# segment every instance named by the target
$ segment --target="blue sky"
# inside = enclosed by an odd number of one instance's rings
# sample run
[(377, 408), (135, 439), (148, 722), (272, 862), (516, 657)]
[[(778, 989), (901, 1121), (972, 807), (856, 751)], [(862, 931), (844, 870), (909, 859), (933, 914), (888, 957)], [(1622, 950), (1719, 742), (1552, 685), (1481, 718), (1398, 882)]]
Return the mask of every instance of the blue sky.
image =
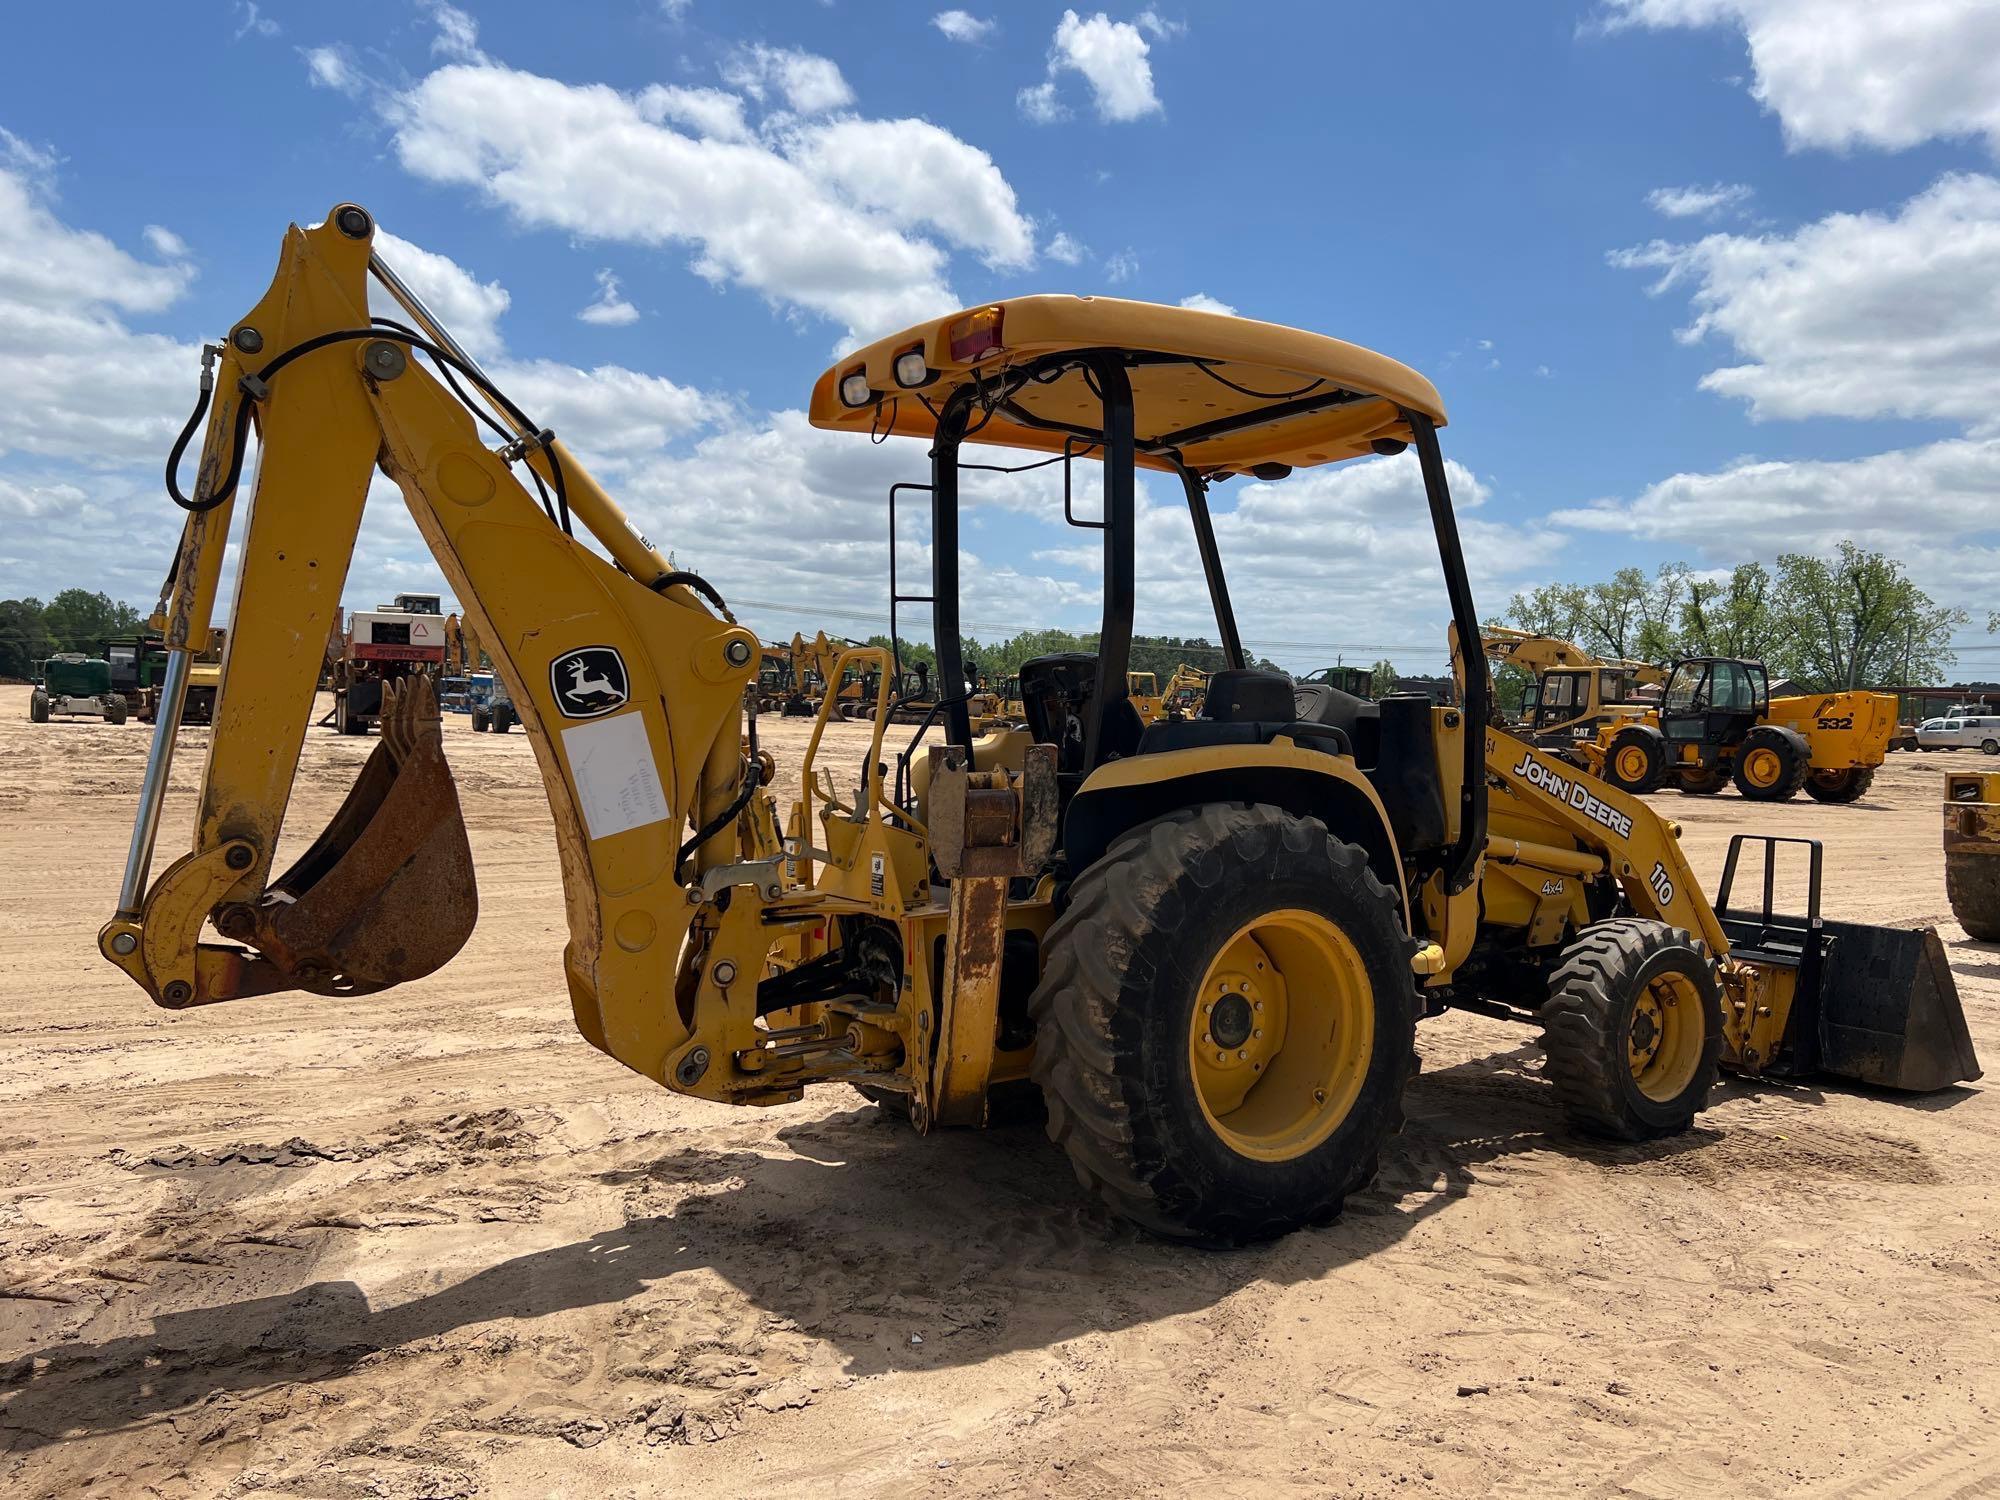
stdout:
[[(586, 6), (357, 0), (344, 6), (124, 6), (108, 44), (102, 10), (40, 6), (15, 18), (0, 95), (0, 388), (16, 418), (0, 428), (0, 597), (82, 584), (149, 601), (175, 528), (156, 468), (193, 394), (196, 344), (223, 331), (264, 288), (283, 226), (353, 197), (407, 246), (400, 260), (523, 402), (568, 435), (656, 540), (711, 576), (765, 632), (867, 633), (884, 610), (882, 487), (923, 465), (911, 444), (874, 451), (805, 430), (797, 408), (836, 348), (952, 306), (1047, 289), (1221, 304), (1383, 349), (1438, 381), (1483, 611), (1523, 585), (1681, 558), (1704, 568), (1857, 539), (1904, 556), (1927, 588), (1984, 616), (2000, 552), (1991, 497), (2000, 477), (2000, 7), (1974, 0), (1891, 8), (1855, 0), (1604, 0), (1532, 6), (1187, 3), (1143, 8), (629, 0)], [(1407, 457), (1222, 492), (1220, 530), (1248, 636), (1293, 668), (1391, 653), (1412, 669), (1440, 662), (1443, 614)], [(963, 539), (977, 571), (964, 614), (987, 631), (1095, 620), (1092, 559), (1050, 516), (1044, 482), (983, 488)], [(1141, 628), (1200, 629), (1204, 612), (1183, 518), (1162, 486), (1146, 509)], [(346, 597), (354, 607), (436, 578), (396, 495), (372, 506)], [(1961, 666), (1976, 673), (2000, 653), (1975, 629)]]

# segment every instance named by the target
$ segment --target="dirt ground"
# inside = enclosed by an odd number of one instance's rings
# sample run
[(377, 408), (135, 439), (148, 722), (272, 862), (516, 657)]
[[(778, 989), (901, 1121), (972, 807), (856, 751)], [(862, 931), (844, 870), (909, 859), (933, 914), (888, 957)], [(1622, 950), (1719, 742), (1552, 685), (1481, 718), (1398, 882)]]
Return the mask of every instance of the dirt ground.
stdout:
[[(1849, 1089), (1724, 1083), (1694, 1134), (1650, 1149), (1582, 1143), (1562, 1131), (1529, 1032), (1466, 1016), (1427, 1022), (1406, 1131), (1340, 1224), (1239, 1254), (1167, 1248), (1107, 1218), (1035, 1128), (921, 1138), (837, 1086), (786, 1109), (744, 1112), (676, 1098), (595, 1053), (572, 1031), (559, 965), (564, 933), (555, 851), (528, 741), (447, 727), (480, 877), (481, 924), (443, 973), (372, 1000), (272, 997), (175, 1016), (157, 1009), (95, 952), (94, 933), (113, 907), (148, 730), (80, 721), (31, 727), (23, 688), (0, 688), (0, 1411), (0, 1491), (8, 1495), (450, 1496), (1181, 1494), (1973, 1495), (1999, 1492), (2000, 1106), (1984, 1084), (1916, 1100)], [(1704, 881), (1716, 879), (1728, 832), (1748, 825), (1827, 841), (1829, 915), (1941, 927), (1981, 1054), (2000, 1063), (2000, 949), (1965, 940), (1944, 901), (1937, 807), (1942, 770), (1972, 754), (1895, 756), (1866, 801), (1845, 809), (1664, 796)], [(311, 730), (288, 842), (296, 849), (331, 813), (369, 744)], [(206, 730), (186, 731), (159, 863), (183, 847)], [(765, 721), (774, 750), (796, 767), (799, 727)]]

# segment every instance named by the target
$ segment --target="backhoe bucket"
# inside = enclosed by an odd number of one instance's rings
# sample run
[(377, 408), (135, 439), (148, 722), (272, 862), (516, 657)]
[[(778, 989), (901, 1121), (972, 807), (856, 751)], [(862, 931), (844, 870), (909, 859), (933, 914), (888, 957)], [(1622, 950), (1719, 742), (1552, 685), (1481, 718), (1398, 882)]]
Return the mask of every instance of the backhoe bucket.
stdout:
[[(1822, 919), (1819, 915), (1824, 858), (1819, 840), (1740, 833), (1732, 837), (1715, 905), (1734, 958), (1796, 973), (1795, 986), (1781, 1044), (1756, 1070), (1787, 1077), (1824, 1073), (1879, 1087), (1917, 1092), (1938, 1090), (1982, 1076), (1951, 969), (1935, 927), (1904, 929)], [(1801, 846), (1809, 856), (1807, 915), (1800, 917), (1776, 913), (1776, 866), (1781, 846)], [(1730, 905), (1743, 847), (1762, 847), (1762, 900), (1756, 907)]]
[[(1897, 929), (1828, 920), (1822, 924), (1823, 954), (1819, 968), (1818, 1019), (1819, 1070), (1879, 1087), (1913, 1091), (1931, 1091), (1978, 1079), (1981, 1075), (1951, 969), (1935, 928)], [(1801, 994), (1795, 1004), (1811, 1004), (1811, 996)]]
[(379, 742), (336, 815), (316, 842), (252, 907), (238, 907), (218, 917), (223, 934), (251, 944), (272, 969), (245, 986), (262, 992), (286, 987), (342, 997), (373, 993), (434, 972), (459, 952), (477, 921), (477, 898), (471, 856), (455, 784), (443, 755), (438, 704), (427, 677), (385, 684)]

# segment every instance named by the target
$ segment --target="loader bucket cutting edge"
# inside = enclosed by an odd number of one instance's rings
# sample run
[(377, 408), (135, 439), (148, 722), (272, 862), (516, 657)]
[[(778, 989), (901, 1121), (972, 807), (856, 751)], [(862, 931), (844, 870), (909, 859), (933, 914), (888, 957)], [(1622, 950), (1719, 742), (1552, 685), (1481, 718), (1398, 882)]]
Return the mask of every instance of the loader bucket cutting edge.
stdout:
[(1950, 966), (1935, 928), (1899, 929), (1830, 920), (1823, 922), (1824, 960), (1819, 969), (1818, 1032), (1821, 1071), (1871, 1085), (1913, 1092), (1934, 1091), (1982, 1077)]
[(471, 856), (456, 786), (444, 757), (438, 704), (427, 678), (385, 685), (380, 739), (338, 812), (309, 850), (266, 891), (242, 935), (277, 972), (255, 989), (284, 987), (341, 996), (373, 993), (434, 972), (460, 951), (477, 921), (477, 895)]

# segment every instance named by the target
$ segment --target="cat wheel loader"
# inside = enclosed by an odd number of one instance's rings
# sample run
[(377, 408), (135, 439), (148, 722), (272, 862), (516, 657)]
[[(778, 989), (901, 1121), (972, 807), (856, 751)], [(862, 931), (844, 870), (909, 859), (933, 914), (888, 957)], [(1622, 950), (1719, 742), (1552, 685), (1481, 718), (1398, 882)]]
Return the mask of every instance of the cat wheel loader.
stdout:
[[(298, 991), (341, 1006), (440, 968), (460, 949), (477, 915), (472, 860), (427, 681), (393, 688), (379, 741), (331, 825), (287, 871), (272, 862), (326, 639), (375, 467), (394, 481), (520, 709), (553, 809), (569, 933), (563, 965), (576, 1025), (597, 1049), (675, 1091), (716, 1102), (778, 1106), (819, 1085), (858, 1086), (920, 1131), (982, 1123), (1010, 1093), (1040, 1092), (1052, 1139), (1114, 1211), (1163, 1235), (1205, 1244), (1240, 1244), (1331, 1219), (1369, 1177), (1400, 1115), (1418, 1017), (1460, 1005), (1541, 1024), (1560, 1103), (1582, 1128), (1633, 1139), (1684, 1130), (1706, 1101), (1718, 1060), (1749, 1074), (1816, 1070), (1922, 1090), (1978, 1074), (1936, 933), (1888, 931), (1705, 900), (1667, 821), (1487, 721), (1488, 680), (1476, 644), (1460, 661), (1462, 708), (1399, 697), (1298, 720), (1289, 678), (1247, 667), (1208, 506), (1229, 478), (1415, 449), (1458, 641), (1479, 634), (1437, 434), (1446, 414), (1431, 383), (1393, 360), (1332, 338), (1204, 312), (1096, 297), (1026, 296), (936, 319), (848, 354), (814, 384), (808, 418), (858, 441), (902, 434), (928, 447), (932, 626), (940, 682), (961, 683), (960, 453), (973, 442), (1093, 464), (1101, 480), (1102, 625), (1098, 651), (1031, 658), (1019, 669), (1027, 727), (974, 736), (963, 695), (891, 746), (889, 652), (847, 647), (826, 680), (873, 671), (871, 743), (859, 766), (834, 763), (822, 740), (837, 700), (821, 699), (789, 812), (775, 805), (744, 705), (760, 649), (710, 581), (674, 567), (627, 520), (566, 445), (503, 394), (373, 249), (373, 216), (339, 203), (320, 226), (288, 231), (273, 285), (213, 350), (212, 405), (191, 493), (168, 487), (186, 511), (165, 623), (172, 685), (148, 758), (118, 909), (100, 935), (102, 953), (169, 1009)], [(1179, 485), (1226, 655), (1196, 717), (1142, 725), (1127, 693), (1139, 472)], [(186, 661), (206, 643), (224, 549), (238, 511), (247, 512), (224, 677), (190, 847), (154, 878), (151, 869)], [(371, 271), (409, 322), (369, 316)], [(261, 441), (253, 495), (238, 493), (251, 428)]]

